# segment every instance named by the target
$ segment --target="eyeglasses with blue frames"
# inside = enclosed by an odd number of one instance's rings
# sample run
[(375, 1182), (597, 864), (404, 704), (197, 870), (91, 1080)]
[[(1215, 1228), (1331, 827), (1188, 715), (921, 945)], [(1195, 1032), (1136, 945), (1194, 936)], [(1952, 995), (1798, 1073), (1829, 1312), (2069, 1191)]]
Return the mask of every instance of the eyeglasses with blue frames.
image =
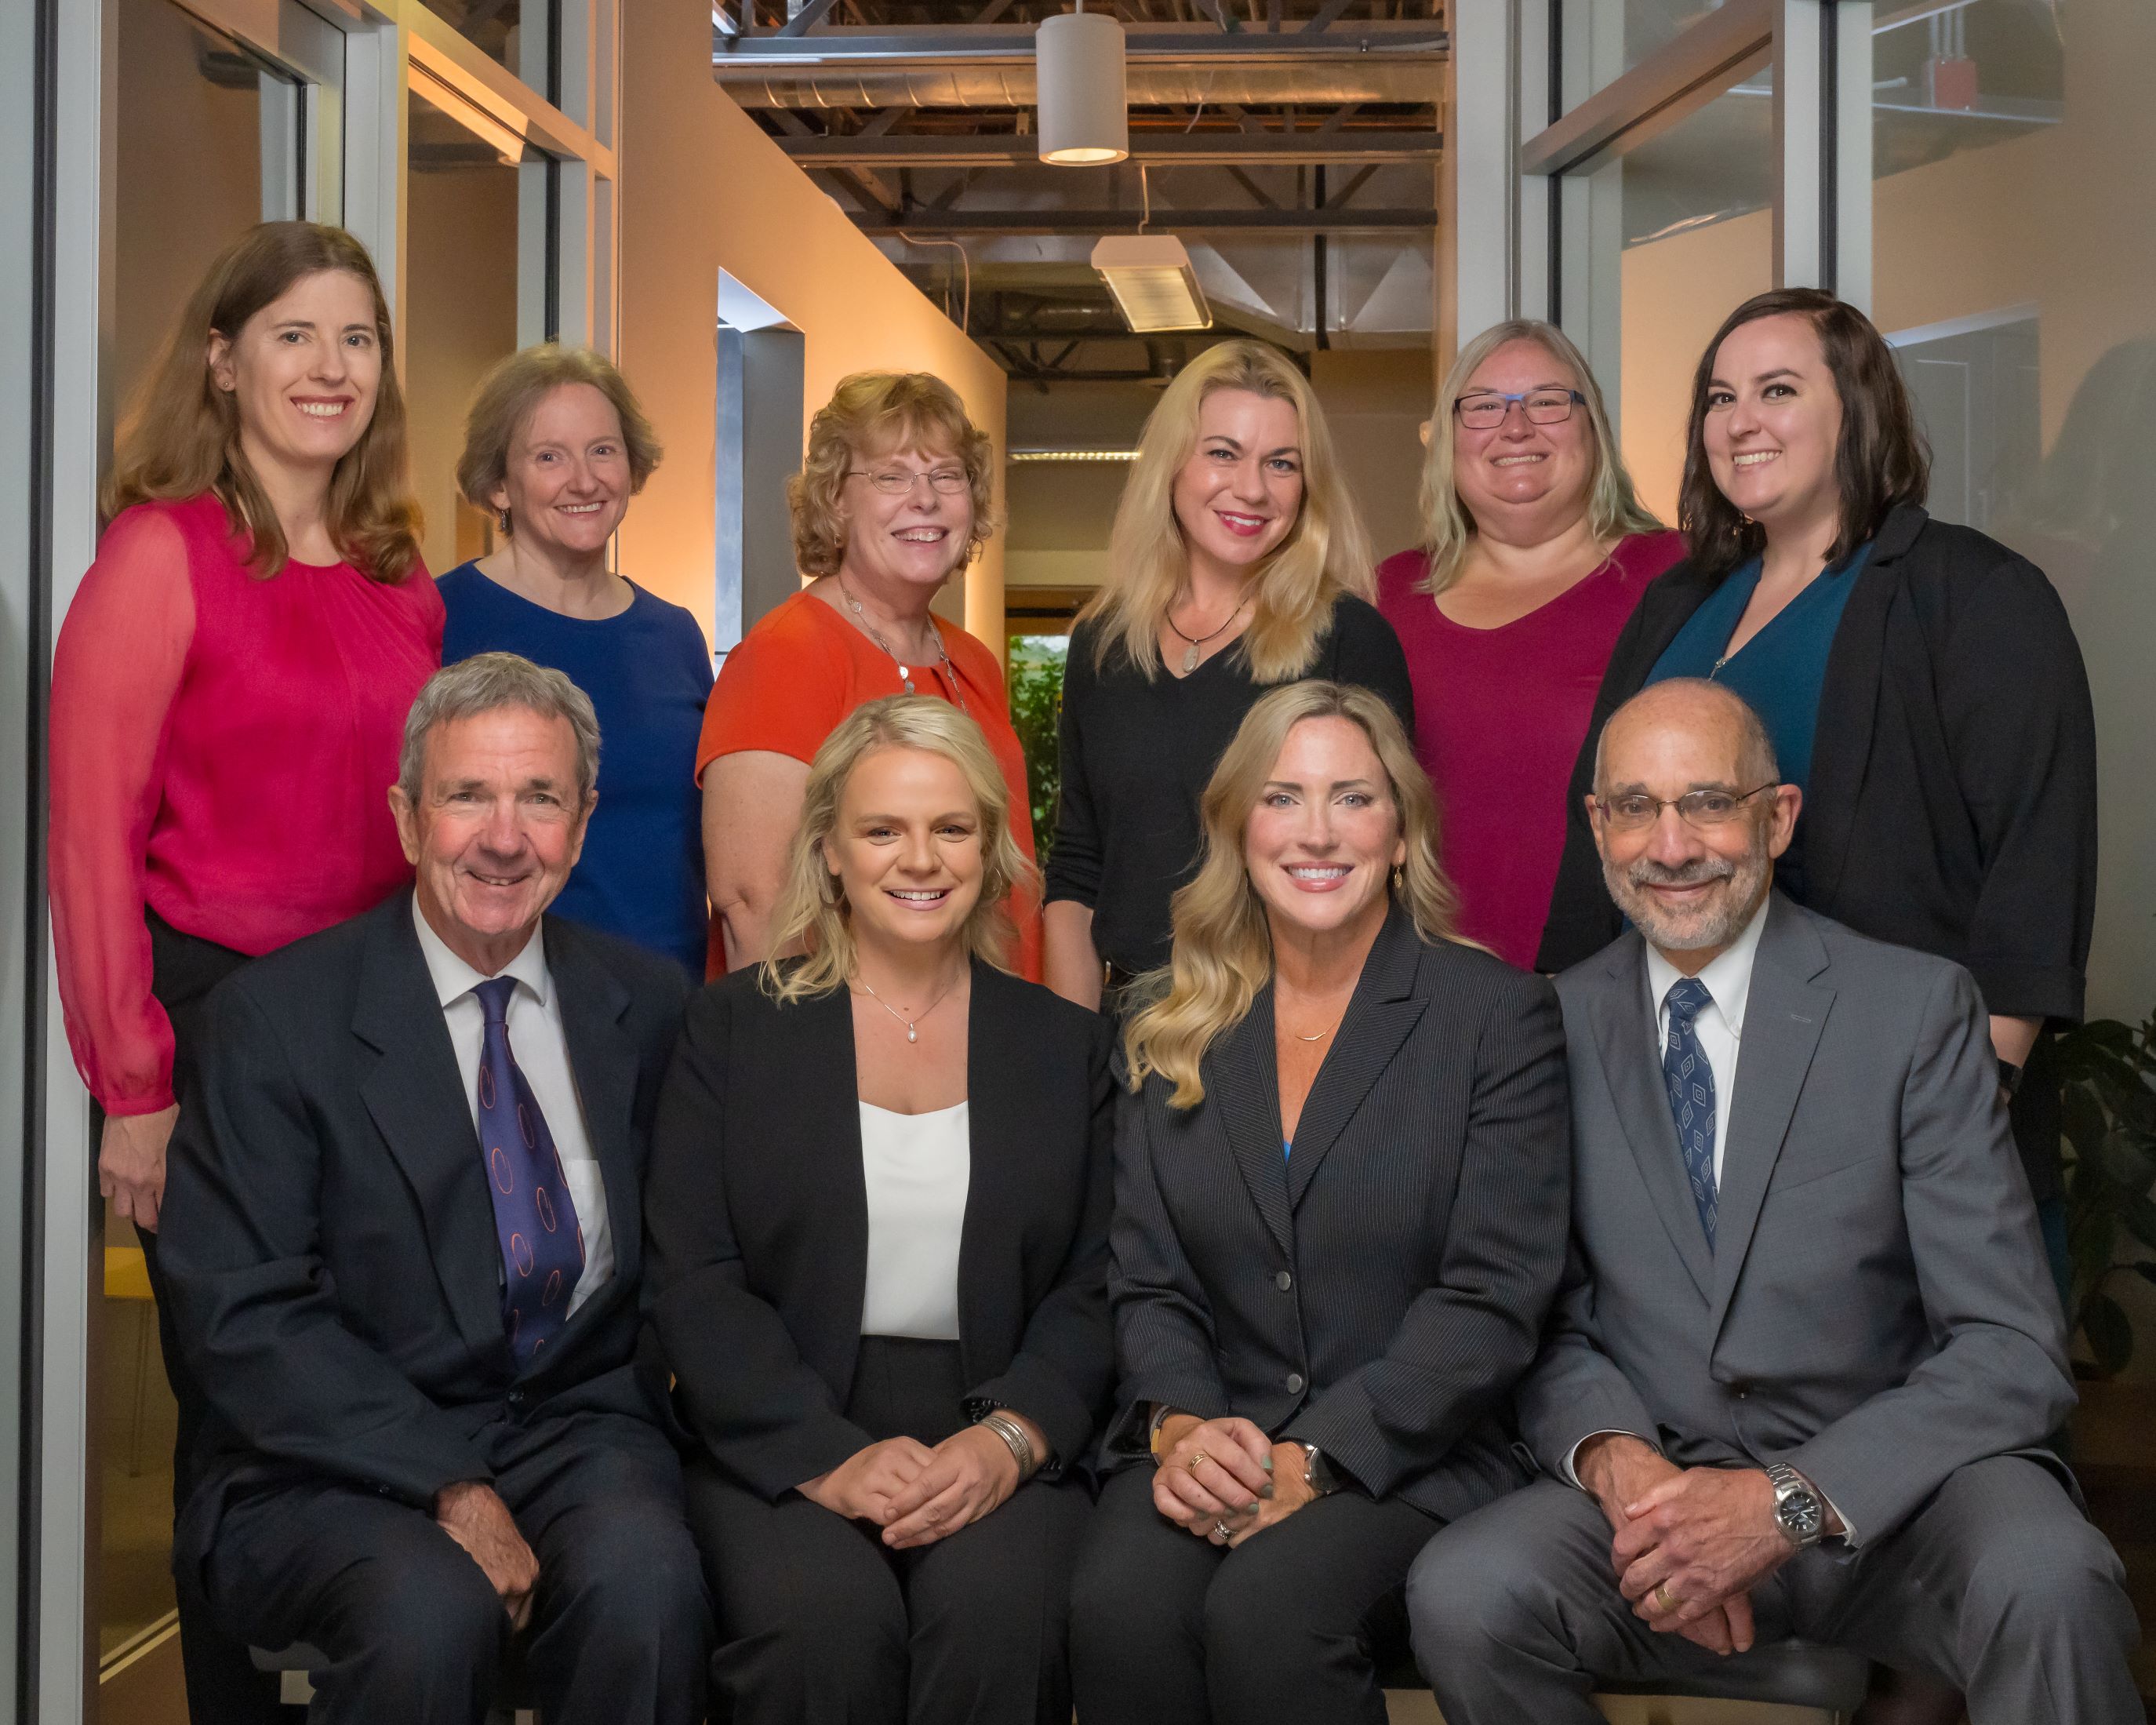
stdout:
[(1480, 392), (1461, 397), (1455, 400), (1454, 411), (1461, 426), (1476, 429), (1492, 429), (1502, 425), (1513, 403), (1519, 403), (1528, 422), (1542, 424), (1561, 423), (1570, 418), (1575, 404), (1584, 404), (1586, 398), (1578, 390), (1550, 387), (1519, 393)]
[(1775, 779), (1743, 793), (1716, 787), (1696, 790), (1676, 798), (1661, 800), (1642, 793), (1630, 793), (1595, 801), (1607, 826), (1620, 832), (1640, 831), (1658, 822), (1663, 808), (1674, 808), (1686, 824), (1701, 830), (1721, 826), (1735, 818), (1746, 803), (1763, 792), (1777, 788), (1780, 781)]

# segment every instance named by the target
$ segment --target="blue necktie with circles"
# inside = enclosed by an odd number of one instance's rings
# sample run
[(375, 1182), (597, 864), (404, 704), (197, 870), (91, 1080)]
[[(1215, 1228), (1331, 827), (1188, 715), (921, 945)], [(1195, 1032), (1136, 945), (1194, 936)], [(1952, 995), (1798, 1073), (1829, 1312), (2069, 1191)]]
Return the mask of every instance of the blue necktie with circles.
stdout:
[(1662, 1065), (1665, 1084), (1691, 1192), (1711, 1253), (1714, 1248), (1718, 1198), (1714, 1159), (1717, 1119), (1716, 1089), (1713, 1071), (1699, 1042), (1695, 1019), (1698, 1013), (1712, 1001), (1708, 989), (1696, 978), (1681, 978), (1665, 996), (1670, 1018)]
[(485, 1013), (485, 1028), (476, 1085), (477, 1118), (504, 1269), (503, 1302), (505, 1329), (520, 1368), (561, 1329), (585, 1260), (584, 1245), (572, 1195), (568, 1189), (552, 1133), (528, 1083), (510, 1050), (505, 1016), (516, 983), (506, 976), (490, 979), (473, 989)]

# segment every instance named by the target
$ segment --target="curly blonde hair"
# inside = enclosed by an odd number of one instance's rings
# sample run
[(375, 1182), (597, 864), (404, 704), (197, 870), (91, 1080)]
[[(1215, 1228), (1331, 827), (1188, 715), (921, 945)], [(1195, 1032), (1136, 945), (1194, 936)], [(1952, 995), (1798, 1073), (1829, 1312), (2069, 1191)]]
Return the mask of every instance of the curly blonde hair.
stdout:
[(499, 362), (482, 377), (467, 413), (464, 448), (455, 470), (459, 490), (475, 508), (493, 514), (492, 493), (504, 485), (514, 441), (543, 400), (557, 388), (576, 384), (589, 385), (603, 395), (617, 412), (634, 494), (639, 492), (664, 456), (662, 448), (626, 379), (610, 361), (592, 349), (547, 343), (527, 347)]
[(1198, 444), (1200, 413), (1204, 399), (1218, 391), (1239, 391), (1288, 402), (1296, 411), (1301, 439), (1304, 490), (1296, 520), (1280, 544), (1249, 578), (1257, 593), (1250, 623), (1239, 644), (1256, 681), (1282, 682), (1309, 670), (1342, 592), (1368, 598), (1374, 583), (1368, 538), (1339, 465), (1321, 408), (1306, 378), (1282, 353), (1258, 341), (1234, 339), (1206, 349), (1177, 375), (1147, 419), (1112, 526), (1108, 579), (1079, 615), (1097, 620), (1096, 669), (1118, 648), (1148, 680), (1161, 668), (1158, 638), (1163, 622), (1188, 580), (1188, 555), (1173, 506), (1174, 482)]
[(1582, 397), (1594, 447), (1588, 510), (1589, 529), (1599, 545), (1608, 546), (1628, 534), (1660, 531), (1663, 526), (1640, 501), (1621, 455), (1597, 381), (1584, 356), (1570, 339), (1553, 324), (1534, 320), (1507, 320), (1483, 331), (1462, 349), (1439, 391), (1419, 491), (1430, 569), (1416, 590), (1434, 597), (1458, 580), (1476, 527), (1459, 497), (1454, 477), (1458, 427), (1455, 404), (1476, 371), (1496, 350), (1516, 341), (1532, 341), (1572, 373)]
[(968, 478), (973, 521), (958, 568), (969, 562), (994, 530), (993, 446), (989, 437), (973, 424), (957, 393), (942, 379), (926, 372), (860, 372), (842, 378), (829, 401), (813, 417), (803, 469), (787, 486), (797, 567), (806, 575), (834, 574), (844, 562), (847, 535), (839, 501), (848, 473), (862, 459), (907, 448), (952, 454), (960, 460)]
[(979, 896), (962, 932), (969, 952), (1007, 972), (1014, 931), (1008, 906), (1011, 894), (1035, 874), (1012, 832), (1006, 781), (983, 733), (973, 718), (939, 697), (897, 695), (859, 706), (831, 731), (812, 761), (800, 820), (788, 852), (773, 918), (771, 952), (783, 953), (799, 942), (807, 955), (798, 961), (767, 957), (760, 968), (759, 986), (782, 1003), (826, 994), (844, 985), (855, 966), (855, 950), (843, 888), (827, 865), (824, 845), (835, 833), (845, 786), (861, 760), (880, 748), (915, 749), (947, 759), (958, 768), (978, 807), (983, 870)]
[(1424, 942), (1457, 941), (1458, 896), (1440, 863), (1440, 824), (1435, 796), (1396, 714), (1380, 697), (1358, 686), (1315, 679), (1275, 689), (1252, 705), (1202, 794), (1204, 851), (1198, 873), (1172, 899), (1173, 948), (1170, 965), (1138, 981), (1139, 998), (1151, 1001), (1132, 1017), (1123, 1037), (1131, 1088), (1136, 1091), (1151, 1072), (1172, 1083), (1171, 1106), (1194, 1107), (1205, 1096), (1201, 1062), (1214, 1043), (1242, 1020), (1274, 971), (1267, 908), (1251, 880), (1244, 850), (1246, 826), (1292, 729), (1306, 721), (1338, 716), (1353, 724), (1367, 736), (1383, 768), (1405, 852), (1395, 892)]

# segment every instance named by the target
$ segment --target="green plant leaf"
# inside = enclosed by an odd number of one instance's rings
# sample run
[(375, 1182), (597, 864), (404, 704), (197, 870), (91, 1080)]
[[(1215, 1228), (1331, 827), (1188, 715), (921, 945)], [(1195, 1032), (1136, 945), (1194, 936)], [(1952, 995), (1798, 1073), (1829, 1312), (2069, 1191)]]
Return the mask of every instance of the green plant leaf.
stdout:
[(2114, 1377), (2130, 1362), (2135, 1341), (2131, 1321), (2123, 1307), (2110, 1296), (2097, 1292), (2087, 1300), (2082, 1311), (2082, 1328), (2090, 1347), (2099, 1376)]
[(2156, 1183), (2156, 1157), (2152, 1157), (2151, 1147), (2140, 1133), (2122, 1127), (2106, 1133), (2097, 1144), (2097, 1159), (2107, 1178), (2131, 1193), (2145, 1194)]
[(2142, 1194), (2122, 1194), (2119, 1206), (2120, 1219), (2127, 1229), (2142, 1245), (2156, 1250), (2156, 1202)]
[(2078, 1158), (2093, 1158), (2109, 1125), (2092, 1081), (2086, 1078), (2068, 1085), (2061, 1096), (2061, 1128), (2066, 1142)]
[(2156, 1284), (2156, 1262), (2140, 1260), (2122, 1267), (2129, 1269), (2153, 1284)]

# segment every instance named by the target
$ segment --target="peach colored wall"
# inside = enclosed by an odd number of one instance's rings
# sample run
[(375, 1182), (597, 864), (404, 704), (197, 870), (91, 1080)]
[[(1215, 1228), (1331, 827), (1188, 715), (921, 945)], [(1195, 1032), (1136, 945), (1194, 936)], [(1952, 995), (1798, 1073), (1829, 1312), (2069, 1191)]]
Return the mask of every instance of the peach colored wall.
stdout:
[[(665, 444), (667, 458), (629, 515), (620, 537), (622, 568), (710, 624), (713, 585), (716, 290), (722, 269), (783, 314), (804, 335), (807, 411), (821, 405), (842, 375), (862, 369), (927, 370), (947, 380), (1002, 451), (1006, 381), (1000, 369), (892, 266), (827, 195), (805, 176), (714, 83), (710, 74), (711, 13), (706, 0), (638, 0), (621, 8), (620, 361)], [(965, 626), (1000, 651), (1003, 635), (1003, 542), (998, 534), (966, 576)]]

